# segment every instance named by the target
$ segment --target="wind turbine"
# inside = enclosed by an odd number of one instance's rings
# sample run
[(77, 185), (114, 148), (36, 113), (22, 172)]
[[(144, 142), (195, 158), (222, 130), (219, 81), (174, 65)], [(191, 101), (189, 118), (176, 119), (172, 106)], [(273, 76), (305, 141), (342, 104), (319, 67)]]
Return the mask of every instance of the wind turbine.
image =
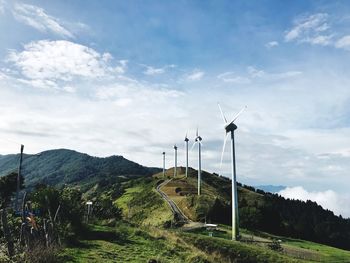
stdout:
[(239, 236), (239, 225), (238, 202), (237, 191), (236, 174), (235, 151), (234, 136), (234, 132), (237, 128), (237, 127), (234, 123), (234, 122), (238, 117), (247, 107), (248, 106), (246, 106), (234, 117), (231, 122), (227, 122), (227, 120), (221, 108), (219, 103), (218, 102), (218, 106), (222, 116), (224, 123), (225, 135), (222, 152), (221, 157), (220, 167), (221, 167), (227, 139), (229, 135), (230, 132), (231, 136), (231, 153), (232, 163), (231, 167), (232, 177), (231, 183), (232, 181), (232, 240), (237, 240)]
[(175, 162), (174, 169), (174, 179), (176, 177), (177, 173), (177, 150), (178, 148), (175, 143), (174, 148), (174, 153), (175, 151), (174, 161)]
[(199, 136), (198, 132), (198, 128), (197, 128), (195, 141), (193, 145), (191, 150), (192, 150), (197, 142), (198, 146), (198, 181), (198, 188), (197, 186), (198, 191), (198, 195), (202, 194), (201, 193), (201, 145), (202, 137)]
[(165, 177), (165, 152), (162, 153), (163, 157), (163, 177)]
[(189, 140), (187, 136), (187, 132), (184, 140), (186, 145), (186, 163), (185, 178), (189, 177), (188, 176), (188, 144)]

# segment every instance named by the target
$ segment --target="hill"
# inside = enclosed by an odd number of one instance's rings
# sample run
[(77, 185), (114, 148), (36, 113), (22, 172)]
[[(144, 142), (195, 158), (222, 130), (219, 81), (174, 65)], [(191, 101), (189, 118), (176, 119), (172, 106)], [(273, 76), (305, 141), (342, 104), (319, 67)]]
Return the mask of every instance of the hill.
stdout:
[[(269, 193), (249, 186), (239, 184), (238, 190), (240, 221), (240, 226), (249, 229), (263, 231), (274, 234), (312, 241), (350, 250), (350, 219), (345, 219), (336, 215), (332, 212), (324, 209), (316, 203), (311, 201), (303, 202), (304, 201), (286, 199), (276, 194)], [(231, 181), (227, 178), (205, 172), (202, 175), (203, 180), (202, 187), (203, 191), (201, 196), (197, 196), (197, 172), (191, 168), (189, 172), (189, 178), (185, 178), (180, 167), (179, 179), (173, 180), (162, 188), (163, 191), (173, 200), (174, 200), (184, 213), (188, 217), (194, 221), (204, 221), (229, 225), (231, 222), (231, 206), (230, 202), (231, 188)], [(156, 178), (163, 178), (161, 173), (153, 176)], [(170, 170), (166, 175), (171, 177), (172, 171)]]
[[(350, 252), (325, 245), (286, 236), (270, 234), (262, 231), (264, 227), (262, 218), (257, 217), (257, 222), (263, 224), (257, 227), (249, 225), (254, 213), (249, 213), (243, 209), (259, 210), (269, 206), (269, 194), (248, 186), (239, 186), (242, 242), (231, 241), (229, 222), (221, 225), (224, 220), (230, 220), (230, 205), (229, 201), (230, 181), (226, 178), (203, 172), (203, 194), (197, 198), (196, 179), (196, 170), (191, 169), (189, 178), (183, 178), (184, 168), (180, 167), (178, 177), (165, 184), (161, 184), (173, 177), (173, 169), (167, 170), (165, 179), (161, 172), (151, 177), (133, 179), (122, 183), (123, 193), (115, 199), (115, 204), (122, 208), (125, 222), (120, 224), (115, 228), (102, 228), (98, 226), (99, 231), (106, 231), (118, 234), (115, 240), (88, 239), (82, 240), (83, 246), (79, 248), (70, 248), (65, 251), (66, 255), (70, 256), (70, 262), (80, 262), (84, 259), (93, 258), (95, 262), (114, 262), (114, 258), (119, 258), (121, 262), (146, 262), (151, 259), (157, 260), (152, 262), (285, 262), (349, 262)], [(202, 226), (198, 228), (179, 227), (170, 213), (170, 208), (164, 199), (155, 190), (158, 185), (162, 185), (160, 189), (173, 199), (189, 218), (195, 221), (209, 221), (219, 224), (215, 230), (209, 230)], [(280, 239), (281, 250), (274, 250), (273, 245)], [(284, 214), (286, 222), (293, 220)], [(116, 241), (122, 235), (123, 241)], [(270, 217), (271, 223), (275, 221)], [(284, 201), (288, 204), (289, 200)]]
[[(149, 176), (160, 170), (156, 168), (149, 168), (128, 160), (121, 156), (113, 156), (104, 158), (94, 157), (71, 150), (63, 149), (45, 151), (37, 155), (29, 155), (25, 154), (23, 158), (22, 170), (22, 174), (25, 178), (25, 183), (27, 187), (32, 187), (36, 184), (41, 183), (57, 186), (61, 186), (66, 184), (84, 186), (88, 187), (97, 183), (101, 185), (107, 185), (116, 182), (118, 178), (122, 177)], [(14, 170), (18, 170), (19, 154), (13, 155), (0, 155), (0, 176), (5, 175)]]

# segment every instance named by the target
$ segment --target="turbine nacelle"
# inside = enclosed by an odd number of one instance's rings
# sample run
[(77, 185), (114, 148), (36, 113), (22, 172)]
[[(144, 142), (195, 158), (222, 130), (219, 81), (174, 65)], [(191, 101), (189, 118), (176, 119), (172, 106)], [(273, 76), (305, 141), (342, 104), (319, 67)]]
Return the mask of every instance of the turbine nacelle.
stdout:
[(229, 123), (231, 124), (225, 125), (224, 129), (225, 127), (226, 133), (227, 133), (231, 132), (237, 129), (237, 127), (233, 122)]
[(222, 165), (223, 157), (225, 149), (226, 143), (229, 133), (233, 133), (237, 128), (236, 124), (234, 122), (239, 116), (247, 107), (248, 106), (246, 106), (240, 110), (236, 116), (231, 120), (233, 121), (228, 122), (225, 115), (224, 114), (219, 103), (218, 104), (218, 105), (222, 118), (224, 122), (225, 135), (224, 138), (222, 151), (221, 155), (220, 168)]
[(175, 144), (174, 146), (174, 150), (177, 150), (178, 148)]

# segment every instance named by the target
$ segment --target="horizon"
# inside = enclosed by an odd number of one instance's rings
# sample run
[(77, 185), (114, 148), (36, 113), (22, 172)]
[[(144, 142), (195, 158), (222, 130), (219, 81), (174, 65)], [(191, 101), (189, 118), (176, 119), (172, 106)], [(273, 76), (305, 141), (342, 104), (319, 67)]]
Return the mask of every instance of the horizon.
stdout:
[[(225, 1), (215, 2), (203, 1), (164, 3), (160, 1), (99, 3), (82, 1), (60, 1), (50, 2), (39, 0), (8, 2), (0, 0), (0, 25), (3, 35), (0, 45), (0, 153), (18, 153), (20, 144), (25, 144), (25, 152), (40, 152), (46, 149), (67, 148), (99, 157), (118, 155), (146, 166), (161, 167), (163, 150), (167, 153), (167, 167), (172, 166), (173, 143), (178, 144), (179, 164), (185, 164), (183, 140), (187, 131), (192, 145), (197, 127), (203, 139), (203, 169), (230, 177), (229, 147), (227, 146), (222, 170), (219, 165), (224, 133), (223, 125), (217, 102), (221, 105), (229, 120), (246, 104), (248, 109), (238, 118), (236, 136), (237, 180), (248, 185), (281, 185), (290, 186), (282, 195), (299, 199), (308, 198), (335, 212), (350, 216), (350, 175), (350, 111), (349, 68), (350, 42), (349, 19), (350, 3), (342, 1), (289, 1), (282, 3), (278, 1)], [(190, 154), (190, 166), (197, 168), (195, 152)]]

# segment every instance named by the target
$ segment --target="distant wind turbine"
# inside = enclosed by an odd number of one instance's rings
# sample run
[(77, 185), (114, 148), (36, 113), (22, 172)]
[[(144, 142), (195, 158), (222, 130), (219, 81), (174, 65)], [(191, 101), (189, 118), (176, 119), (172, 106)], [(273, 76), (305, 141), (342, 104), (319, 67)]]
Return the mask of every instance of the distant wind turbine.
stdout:
[(222, 152), (221, 157), (220, 167), (221, 167), (227, 139), (229, 135), (230, 132), (231, 136), (231, 153), (232, 163), (231, 167), (232, 177), (231, 183), (232, 181), (232, 240), (237, 240), (239, 236), (239, 225), (238, 202), (237, 191), (236, 174), (235, 151), (234, 135), (234, 131), (238, 128), (237, 127), (234, 123), (234, 122), (238, 117), (247, 107), (246, 105), (244, 108), (231, 120), (233, 121), (228, 122), (221, 108), (219, 102), (218, 105), (222, 117), (224, 122), (225, 135)]
[(165, 154), (167, 153), (164, 152), (162, 153), (163, 157), (163, 177), (165, 177)]
[(202, 142), (202, 137), (200, 137), (198, 131), (198, 127), (196, 133), (195, 141), (193, 145), (191, 150), (192, 150), (197, 142), (198, 146), (198, 181), (198, 188), (197, 186), (198, 191), (198, 195), (202, 194), (201, 193), (201, 144), (202, 146), (201, 140)]
[(178, 148), (175, 143), (174, 148), (174, 154), (175, 152), (174, 160), (175, 164), (174, 165), (174, 177), (178, 176), (177, 175), (177, 150)]
[(188, 176), (188, 144), (189, 140), (187, 136), (187, 132), (184, 140), (185, 141), (186, 153), (186, 163), (185, 178), (189, 177)]

